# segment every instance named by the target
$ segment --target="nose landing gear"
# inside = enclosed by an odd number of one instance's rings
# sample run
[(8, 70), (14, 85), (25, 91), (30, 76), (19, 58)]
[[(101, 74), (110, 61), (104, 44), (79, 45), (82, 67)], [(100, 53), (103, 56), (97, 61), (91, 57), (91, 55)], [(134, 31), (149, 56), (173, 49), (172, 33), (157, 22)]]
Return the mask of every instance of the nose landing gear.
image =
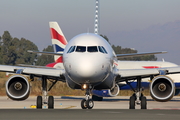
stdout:
[[(90, 99), (90, 90), (89, 85), (86, 89), (86, 98), (84, 99), (82, 99), (81, 104), (81, 108), (84, 109), (92, 109), (94, 105), (94, 103), (92, 99)], [(83, 86), (84, 86), (84, 85), (83, 84)]]

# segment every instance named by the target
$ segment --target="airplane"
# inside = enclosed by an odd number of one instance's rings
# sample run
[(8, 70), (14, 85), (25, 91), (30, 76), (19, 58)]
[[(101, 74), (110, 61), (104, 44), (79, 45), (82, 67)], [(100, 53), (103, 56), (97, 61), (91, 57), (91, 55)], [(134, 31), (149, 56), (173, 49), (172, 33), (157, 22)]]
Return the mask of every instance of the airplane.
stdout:
[[(29, 81), (33, 81), (34, 77), (38, 77), (42, 79), (42, 96), (37, 96), (36, 105), (37, 103), (37, 109), (42, 109), (42, 104), (47, 104), (49, 109), (54, 109), (54, 97), (46, 95), (48, 91), (47, 86), (47, 79), (53, 79), (54, 81), (52, 85), (49, 89), (51, 89), (57, 81), (65, 81), (70, 88), (75, 89), (85, 90), (85, 99), (81, 100), (81, 105), (82, 109), (91, 109), (94, 107), (94, 103), (90, 96), (93, 90), (107, 90), (111, 92), (111, 93), (115, 92), (116, 93), (119, 89), (118, 84), (125, 82), (131, 86), (129, 83), (132, 79), (137, 81), (137, 88), (134, 93), (130, 98), (130, 104), (129, 109), (135, 109), (135, 102), (138, 101), (141, 106), (141, 109), (147, 109), (147, 104), (146, 97), (142, 93), (142, 88), (141, 83), (143, 78), (150, 78), (151, 82), (150, 89), (151, 94), (155, 99), (159, 99), (161, 102), (165, 99), (171, 99), (175, 93), (173, 80), (166, 75), (180, 73), (180, 67), (176, 66), (165, 67), (150, 69), (120, 69), (122, 64), (116, 59), (119, 57), (126, 57), (144, 55), (156, 54), (167, 53), (165, 52), (136, 53), (130, 54), (118, 54), (116, 55), (110, 45), (105, 39), (98, 35), (93, 33), (83, 33), (78, 35), (73, 38), (67, 43), (64, 42), (65, 38), (62, 34), (61, 30), (58, 26), (57, 22), (50, 22), (50, 26), (54, 29), (55, 39), (59, 40), (60, 39), (61, 45), (64, 45), (64, 52), (47, 52), (29, 51), (27, 52), (38, 53), (61, 56), (54, 64), (54, 66), (60, 65), (60, 67), (54, 68), (42, 68), (24, 67), (18, 66), (0, 65), (0, 71), (4, 72), (8, 72), (15, 73), (14, 75), (10, 76), (6, 83), (6, 92), (8, 97), (14, 100), (24, 100), (28, 98), (30, 93), (30, 88)], [(53, 63), (46, 66), (53, 66)]]

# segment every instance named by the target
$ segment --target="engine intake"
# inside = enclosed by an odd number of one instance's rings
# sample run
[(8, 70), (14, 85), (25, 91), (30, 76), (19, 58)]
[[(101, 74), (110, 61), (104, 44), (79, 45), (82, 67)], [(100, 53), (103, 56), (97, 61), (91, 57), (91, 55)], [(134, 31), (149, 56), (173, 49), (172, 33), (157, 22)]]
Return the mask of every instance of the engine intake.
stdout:
[(120, 90), (119, 89), (119, 85), (118, 87), (117, 83), (113, 89), (105, 90), (93, 90), (90, 92), (94, 95), (101, 97), (114, 97), (118, 95)]
[(14, 100), (24, 100), (28, 98), (30, 93), (30, 86), (28, 80), (29, 79), (25, 76), (19, 75), (14, 75), (10, 77), (6, 83), (6, 92), (8, 97)]
[(164, 102), (171, 100), (175, 93), (175, 86), (172, 80), (172, 79), (167, 76), (162, 75), (158, 75), (160, 76), (155, 77), (152, 81), (150, 85), (150, 91), (151, 97), (157, 101)]

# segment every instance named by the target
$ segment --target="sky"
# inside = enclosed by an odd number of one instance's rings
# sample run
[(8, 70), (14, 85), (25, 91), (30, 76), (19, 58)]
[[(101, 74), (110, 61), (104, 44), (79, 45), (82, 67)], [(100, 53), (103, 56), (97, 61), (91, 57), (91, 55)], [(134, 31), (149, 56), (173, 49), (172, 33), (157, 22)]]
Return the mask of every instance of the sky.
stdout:
[[(75, 36), (81, 33), (90, 32), (94, 32), (94, 24), (95, 4), (95, 0), (13, 0), (1, 0), (0, 9), (0, 36), (3, 35), (4, 31), (9, 31), (12, 37), (23, 38), (27, 39), (35, 43), (38, 47), (40, 51), (44, 48), (51, 44), (50, 34), (49, 29), (49, 21), (57, 21), (61, 27), (62, 30), (68, 41)], [(147, 28), (150, 26), (159, 24), (162, 25), (166, 23), (175, 21), (180, 20), (180, 14), (179, 16), (180, 6), (180, 0), (100, 0), (100, 34), (106, 35), (109, 39), (112, 44), (119, 45), (123, 47), (128, 47), (131, 42), (129, 41), (121, 43), (119, 39), (117, 43), (118, 36), (114, 35), (114, 33), (125, 31), (142, 30)], [(180, 65), (180, 50), (178, 56), (171, 57), (171, 52), (162, 56), (169, 61)], [(134, 48), (139, 52), (149, 52), (154, 51), (153, 47), (140, 48), (137, 44), (135, 48), (132, 44), (130, 46)], [(163, 49), (158, 51), (164, 51)], [(160, 57), (156, 56), (160, 59)]]

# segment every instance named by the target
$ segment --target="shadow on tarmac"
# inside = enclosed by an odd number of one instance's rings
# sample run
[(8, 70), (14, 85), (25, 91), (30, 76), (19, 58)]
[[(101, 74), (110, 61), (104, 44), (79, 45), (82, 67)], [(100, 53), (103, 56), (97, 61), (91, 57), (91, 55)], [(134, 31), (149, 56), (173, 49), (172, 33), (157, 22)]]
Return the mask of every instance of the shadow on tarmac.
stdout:
[[(121, 98), (113, 98), (112, 96), (112, 100), (109, 96), (109, 98), (104, 97), (103, 100), (104, 101), (129, 101), (129, 98), (123, 98), (125, 99)], [(81, 97), (79, 97), (75, 96), (77, 97), (71, 96), (62, 96), (59, 98), (54, 98), (57, 99), (73, 99), (80, 100), (86, 98), (84, 97), (79, 96)], [(176, 101), (180, 101), (180, 98), (176, 99), (178, 98), (174, 99), (173, 99), (168, 102), (173, 101), (173, 102)], [(152, 99), (151, 99), (147, 99), (147, 101), (156, 101)]]

